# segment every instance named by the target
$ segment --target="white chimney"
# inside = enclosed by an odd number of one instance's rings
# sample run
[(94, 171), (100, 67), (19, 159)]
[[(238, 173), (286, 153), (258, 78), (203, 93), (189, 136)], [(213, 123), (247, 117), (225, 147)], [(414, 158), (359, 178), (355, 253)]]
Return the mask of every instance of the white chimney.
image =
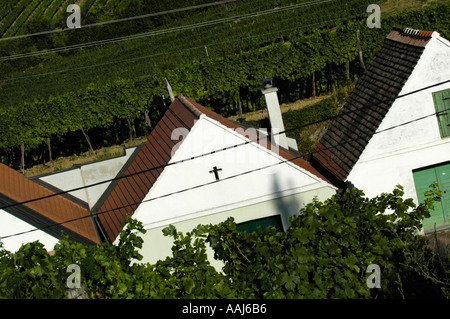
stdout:
[(277, 94), (278, 89), (272, 86), (272, 78), (268, 78), (263, 80), (265, 83), (265, 89), (261, 91), (264, 94), (270, 122), (272, 130), (272, 134), (276, 134), (272, 138), (272, 143), (288, 150), (289, 146), (288, 141), (285, 133), (277, 134), (279, 132), (284, 132), (285, 130), (278, 99)]

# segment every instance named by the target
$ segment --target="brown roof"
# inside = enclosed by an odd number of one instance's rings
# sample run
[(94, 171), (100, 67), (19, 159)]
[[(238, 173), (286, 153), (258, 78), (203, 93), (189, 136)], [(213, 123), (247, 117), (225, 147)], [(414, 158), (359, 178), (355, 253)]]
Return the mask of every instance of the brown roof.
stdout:
[[(164, 166), (170, 161), (172, 148), (179, 142), (171, 140), (171, 134), (174, 129), (183, 127), (189, 130), (193, 127), (194, 123), (203, 114), (219, 122), (227, 127), (234, 129), (240, 126), (190, 99), (180, 94), (169, 107), (165, 114), (151, 133), (147, 141), (134, 159), (130, 159), (125, 165), (122, 177), (110, 185), (103, 198), (93, 210), (98, 216), (109, 240), (114, 241), (121, 229), (126, 215), (131, 216), (144, 198), (163, 170)], [(296, 164), (326, 181), (328, 180), (305, 160), (299, 158), (291, 161)], [(279, 155), (289, 160), (297, 157), (283, 149), (279, 149)], [(267, 148), (274, 150), (268, 142)], [(247, 136), (252, 139), (257, 137)], [(133, 174), (144, 171), (143, 173)]]
[[(6, 165), (0, 164), (0, 207), (12, 214), (32, 224), (36, 227), (43, 226), (43, 230), (56, 237), (61, 239), (61, 231), (68, 235), (73, 239), (88, 243), (98, 243), (97, 235), (87, 209), (61, 196), (57, 195), (50, 190), (28, 179), (23, 175), (15, 170), (10, 168)], [(33, 199), (50, 196), (49, 198), (38, 200)], [(28, 202), (28, 203), (17, 205), (17, 203)], [(66, 222), (75, 219), (76, 221)]]
[(343, 183), (350, 172), (383, 119), (405, 84), (420, 58), (426, 45), (430, 41), (432, 32), (415, 30), (394, 28), (386, 38), (374, 57), (368, 68), (358, 82), (350, 96), (344, 104), (340, 118), (336, 119), (316, 146), (311, 162), (314, 166), (337, 183)]

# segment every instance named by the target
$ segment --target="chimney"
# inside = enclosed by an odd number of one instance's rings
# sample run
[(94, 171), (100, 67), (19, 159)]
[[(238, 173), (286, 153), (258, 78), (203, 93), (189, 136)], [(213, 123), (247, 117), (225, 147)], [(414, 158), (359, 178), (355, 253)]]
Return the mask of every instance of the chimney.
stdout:
[(289, 147), (288, 140), (285, 133), (277, 134), (278, 132), (284, 132), (285, 130), (278, 99), (277, 94), (278, 89), (275, 87), (273, 87), (272, 78), (266, 78), (262, 80), (264, 81), (265, 89), (261, 91), (264, 95), (268, 112), (268, 114), (272, 130), (272, 134), (276, 134), (272, 138), (272, 143), (281, 147), (288, 149)]
[(163, 80), (165, 83), (167, 87), (167, 91), (168, 90), (171, 102), (174, 102), (175, 98), (170, 84), (167, 79), (168, 78), (164, 78)]

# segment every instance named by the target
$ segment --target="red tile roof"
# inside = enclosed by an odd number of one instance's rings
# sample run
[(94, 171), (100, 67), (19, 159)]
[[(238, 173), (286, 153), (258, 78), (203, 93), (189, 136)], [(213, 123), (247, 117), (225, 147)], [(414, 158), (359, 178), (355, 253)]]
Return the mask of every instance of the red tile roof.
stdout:
[(407, 44), (415, 46), (425, 47), (428, 42), (430, 41), (433, 31), (426, 31), (416, 30), (408, 28), (394, 28), (389, 34), (386, 39), (388, 39)]
[[(180, 94), (170, 106), (163, 117), (149, 136), (147, 141), (134, 159), (130, 159), (124, 168), (123, 176), (109, 187), (103, 199), (99, 201), (98, 206), (93, 208), (93, 212), (98, 214), (99, 219), (110, 241), (114, 241), (122, 228), (126, 215), (132, 216), (134, 212), (151, 188), (163, 170), (164, 166), (170, 161), (172, 148), (179, 142), (171, 140), (171, 134), (174, 129), (183, 127), (189, 130), (193, 127), (194, 123), (203, 114), (219, 122), (227, 127), (234, 129), (240, 126), (190, 99)], [(292, 161), (296, 165), (327, 181), (328, 180), (305, 160), (299, 158)], [(282, 149), (279, 149), (279, 155), (289, 160), (297, 157)], [(266, 147), (273, 150), (269, 142)], [(134, 174), (146, 170), (146, 173)], [(256, 138), (249, 135), (250, 139)]]
[(126, 220), (126, 216), (132, 216), (135, 210), (139, 205), (155, 182), (171, 158), (172, 149), (178, 142), (171, 139), (172, 130), (183, 127), (190, 130), (199, 116), (181, 103), (180, 99), (176, 99), (170, 106), (163, 117), (156, 126), (141, 149), (134, 158), (130, 158), (124, 167), (124, 171), (119, 173), (123, 177), (111, 183), (102, 199), (93, 207), (92, 212), (98, 215), (98, 219), (103, 227), (107, 237), (111, 242), (115, 240), (122, 228), (122, 224)]
[[(6, 165), (0, 164), (0, 196), (9, 203), (19, 203), (28, 201), (47, 196), (52, 196), (41, 200), (32, 201), (23, 205), (13, 206), (16, 207), (21, 206), (26, 207), (33, 216), (28, 216), (36, 221), (45, 220), (48, 225), (63, 223), (60, 225), (50, 227), (44, 230), (54, 235), (62, 231), (69, 235), (81, 236), (84, 242), (89, 243), (98, 243), (96, 232), (88, 211), (87, 209), (59, 195), (53, 196), (55, 193), (44, 187), (28, 179), (23, 175), (15, 170), (10, 168)], [(15, 210), (12, 206), (11, 208), (5, 208), (6, 211)], [(77, 220), (66, 223), (66, 221), (77, 219)], [(0, 205), (0, 207), (5, 207), (5, 205)]]

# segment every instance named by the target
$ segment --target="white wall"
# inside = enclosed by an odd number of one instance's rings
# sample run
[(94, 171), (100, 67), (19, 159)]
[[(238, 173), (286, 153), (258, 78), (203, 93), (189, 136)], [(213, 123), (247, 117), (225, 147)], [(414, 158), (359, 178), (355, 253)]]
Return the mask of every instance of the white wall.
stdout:
[[(254, 142), (175, 165), (166, 167), (142, 203), (135, 212), (134, 217), (142, 222), (149, 229), (204, 216), (298, 193), (326, 187), (333, 189), (329, 184), (312, 174), (289, 163), (255, 171), (257, 169), (281, 162), (283, 159)], [(214, 120), (202, 115), (170, 161), (173, 162), (245, 142), (247, 140), (240, 134), (233, 131)], [(219, 172), (221, 180), (215, 183), (214, 173), (209, 173), (215, 165), (223, 170)], [(197, 187), (205, 184), (209, 185)]]
[[(114, 178), (132, 154), (136, 149), (136, 146), (131, 148), (126, 148), (126, 154), (123, 156), (116, 157), (109, 159), (85, 164), (75, 168), (39, 177), (39, 179), (64, 191), (97, 183)], [(108, 187), (110, 183), (104, 183), (96, 186), (90, 187), (72, 192), (70, 194), (89, 204), (91, 209)]]
[[(272, 200), (262, 202), (252, 205), (208, 215), (203, 217), (195, 218), (172, 224), (179, 230), (184, 233), (192, 231), (196, 227), (201, 224), (217, 224), (232, 216), (237, 224), (252, 220), (281, 214), (283, 222), (290, 216), (296, 213), (308, 203), (312, 202), (314, 198), (323, 201), (331, 197), (336, 191), (328, 187), (323, 188), (296, 194)], [(162, 260), (172, 255), (171, 248), (173, 244), (172, 238), (166, 237), (162, 234), (162, 230), (167, 226), (161, 226), (147, 230), (146, 234), (142, 235), (144, 242), (143, 246), (140, 252), (144, 257), (142, 262), (154, 263), (158, 260)], [(219, 270), (220, 270), (223, 264), (213, 258), (214, 254), (212, 249), (207, 244), (207, 251), (209, 262)]]
[[(288, 221), (289, 214), (295, 213), (315, 197), (324, 200), (335, 194), (336, 188), (312, 174), (290, 163), (285, 163), (250, 173), (247, 172), (283, 161), (278, 155), (255, 143), (248, 143), (225, 151), (166, 167), (132, 217), (142, 221), (147, 232), (144, 236), (144, 245), (141, 253), (144, 257), (144, 262), (154, 262), (171, 254), (172, 240), (163, 236), (161, 230), (170, 224), (175, 225), (182, 232), (190, 231), (199, 224), (216, 224), (231, 216), (239, 223), (264, 217), (280, 214), (285, 228), (289, 226)], [(174, 162), (248, 141), (245, 137), (214, 120), (202, 115), (173, 156), (170, 162)], [(221, 180), (215, 182), (214, 174), (209, 172), (215, 166), (222, 169), (219, 174)], [(211, 262), (213, 254), (209, 249), (209, 255)]]
[[(382, 192), (391, 192), (398, 183), (405, 187), (405, 197), (413, 198), (417, 204), (417, 198), (413, 179), (412, 170), (450, 160), (450, 138), (441, 138), (439, 130), (437, 116), (431, 116), (397, 128), (384, 131), (389, 128), (436, 113), (431, 93), (450, 88), (450, 83), (446, 83), (396, 100), (382, 122), (375, 135), (371, 139), (347, 179), (353, 183), (356, 187), (362, 189), (368, 197), (378, 196)], [(426, 47), (422, 56), (402, 90), (400, 96), (450, 79), (450, 42), (434, 34), (432, 38)]]
[(3, 247), (7, 250), (11, 252), (15, 252), (24, 244), (38, 240), (43, 244), (48, 251), (52, 251), (55, 244), (60, 240), (40, 230), (33, 231), (28, 233), (12, 237), (6, 238), (2, 238), (2, 237), (30, 231), (36, 229), (35, 227), (14, 216), (3, 210), (0, 210), (0, 216), (1, 220), (0, 225), (0, 240), (3, 244)]

